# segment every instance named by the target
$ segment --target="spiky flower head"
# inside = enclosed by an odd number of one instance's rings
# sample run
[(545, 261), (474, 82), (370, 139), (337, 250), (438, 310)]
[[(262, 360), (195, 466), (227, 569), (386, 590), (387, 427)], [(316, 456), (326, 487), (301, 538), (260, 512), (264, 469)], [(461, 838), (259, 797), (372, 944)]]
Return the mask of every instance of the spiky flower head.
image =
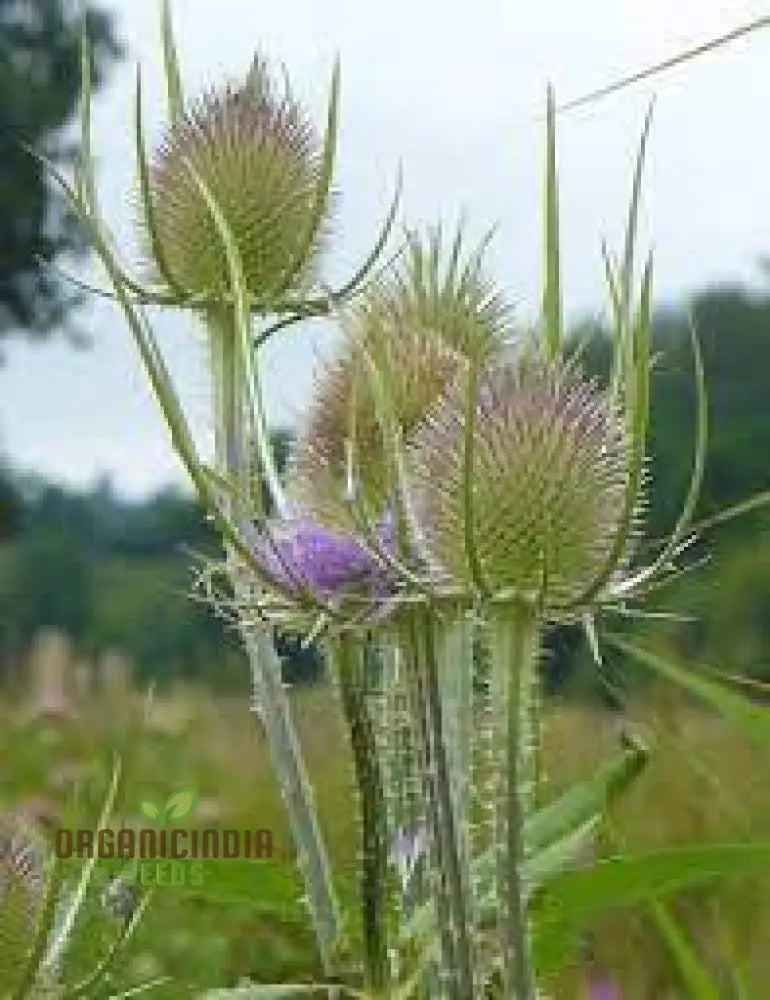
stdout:
[(225, 292), (231, 287), (230, 273), (221, 236), (200, 186), (201, 181), (218, 206), (230, 230), (241, 259), (247, 289), (255, 296), (275, 295), (311, 278), (323, 232), (323, 220), (328, 211), (328, 194), (324, 212), (318, 215), (317, 197), (323, 173), (321, 146), (311, 121), (287, 89), (280, 95), (263, 59), (258, 55), (244, 84), (208, 94), (184, 111), (170, 126), (150, 167), (151, 216), (154, 233), (148, 241), (160, 279), (169, 280), (189, 293), (214, 294)]
[(408, 439), (426, 413), (456, 377), (463, 359), (437, 335), (427, 330), (400, 327), (392, 329), (393, 336), (382, 340), (376, 361), (362, 344), (348, 339), (337, 357), (321, 374), (297, 445), (292, 465), (290, 490), (299, 503), (312, 511), (324, 523), (349, 530), (353, 523), (348, 502), (349, 477), (351, 473), (359, 496), (372, 516), (379, 516), (393, 497), (393, 470), (389, 468), (387, 432), (381, 423), (382, 409), (372, 386), (373, 363), (387, 391), (388, 403), (401, 434)]
[(627, 441), (623, 423), (606, 396), (581, 377), (576, 367), (562, 362), (550, 364), (520, 352), (489, 367), (479, 378), (472, 435), (468, 423), (468, 391), (458, 390), (435, 409), (417, 436), (408, 458), (415, 513), (431, 564), (462, 586), (482, 583), (492, 594), (508, 593), (542, 601), (545, 613), (557, 618), (591, 587), (613, 556), (616, 538), (623, 529), (628, 464)]
[[(471, 357), (483, 360), (502, 348), (509, 316), (507, 305), (482, 267), (486, 241), (469, 254), (461, 254), (462, 232), (459, 228), (448, 253), (443, 245), (440, 227), (423, 238), (409, 232), (405, 252), (379, 284), (371, 286), (356, 304), (345, 339), (336, 357), (318, 374), (314, 395), (295, 450), (293, 488), (300, 502), (327, 523), (350, 526), (349, 515), (344, 503), (352, 461), (354, 478), (364, 504), (377, 516), (392, 499), (394, 486), (387, 453), (390, 446), (382, 421), (384, 402), (402, 438), (407, 442), (429, 410), (455, 382)], [(379, 395), (374, 380), (381, 382)]]
[(47, 849), (42, 831), (38, 829), (32, 818), (21, 812), (0, 813), (0, 973), (3, 982), (8, 982), (23, 966), (32, 944), (45, 900), (47, 872)]

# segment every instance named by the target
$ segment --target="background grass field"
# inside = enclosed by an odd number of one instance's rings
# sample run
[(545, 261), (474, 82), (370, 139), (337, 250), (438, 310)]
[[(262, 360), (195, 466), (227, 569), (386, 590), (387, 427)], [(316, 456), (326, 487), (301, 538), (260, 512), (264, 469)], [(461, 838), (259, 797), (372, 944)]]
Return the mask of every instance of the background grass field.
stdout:
[[(292, 863), (291, 845), (279, 794), (272, 777), (256, 717), (250, 711), (247, 689), (241, 697), (214, 697), (204, 689), (182, 684), (157, 696), (146, 710), (143, 695), (120, 683), (120, 665), (115, 662), (111, 688), (79, 693), (58, 711), (40, 709), (39, 698), (17, 692), (0, 703), (0, 759), (3, 807), (24, 806), (48, 817), (49, 824), (94, 822), (110, 774), (112, 753), (121, 752), (126, 775), (113, 825), (148, 825), (138, 809), (142, 800), (161, 802), (176, 789), (194, 785), (201, 796), (195, 811), (184, 823), (201, 827), (268, 828), (274, 832), (275, 859), (261, 862), (206, 862), (204, 885), (159, 886), (116, 982), (132, 983), (166, 973), (174, 980), (156, 993), (170, 998), (194, 995), (197, 987), (233, 985), (244, 979), (272, 982), (311, 979), (316, 970), (309, 923)], [(547, 712), (544, 764), (549, 796), (589, 773), (617, 748), (621, 727), (632, 726), (654, 749), (651, 765), (613, 815), (626, 846), (637, 849), (676, 844), (770, 838), (770, 748), (754, 746), (728, 723), (694, 707), (666, 686), (650, 686), (622, 713), (551, 699)], [(766, 876), (712, 883), (678, 897), (672, 906), (717, 977), (724, 962), (744, 969), (748, 997), (761, 997), (770, 977), (770, 872)], [(354, 906), (357, 834), (348, 754), (333, 695), (324, 684), (294, 690), (298, 722), (343, 898)], [(646, 910), (612, 913), (589, 930), (594, 966), (583, 955), (553, 986), (553, 996), (567, 1000), (581, 996), (590, 966), (615, 974), (630, 1000), (658, 1000), (678, 996), (676, 973)], [(74, 967), (82, 969), (116, 929), (101, 907), (97, 892), (85, 918), (87, 932), (73, 954)], [(76, 790), (77, 820), (68, 806)], [(114, 865), (101, 865), (101, 883)]]

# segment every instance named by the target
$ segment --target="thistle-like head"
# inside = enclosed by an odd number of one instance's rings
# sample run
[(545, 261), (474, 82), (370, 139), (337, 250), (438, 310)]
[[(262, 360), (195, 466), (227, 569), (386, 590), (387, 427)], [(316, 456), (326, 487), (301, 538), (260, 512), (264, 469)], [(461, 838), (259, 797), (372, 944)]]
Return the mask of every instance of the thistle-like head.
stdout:
[(231, 290), (231, 276), (220, 232), (200, 187), (203, 183), (224, 217), (239, 255), (248, 292), (258, 298), (280, 293), (311, 278), (322, 235), (316, 201), (323, 167), (321, 145), (311, 121), (287, 88), (280, 94), (262, 58), (257, 56), (244, 84), (208, 94), (184, 110), (169, 127), (150, 166), (149, 192), (154, 233), (147, 242), (161, 279), (169, 280), (188, 293), (213, 296)]
[(336, 357), (320, 374), (294, 455), (290, 487), (293, 497), (325, 523), (349, 530), (352, 523), (349, 505), (351, 477), (357, 494), (373, 517), (381, 515), (394, 493), (393, 471), (389, 464), (389, 432), (383, 421), (383, 400), (378, 400), (372, 380), (380, 378), (387, 397), (388, 407), (400, 434), (407, 440), (428, 411), (455, 380), (464, 360), (433, 331), (391, 325), (377, 345), (369, 345), (374, 353), (369, 354), (366, 345), (349, 338)]
[(350, 525), (345, 499), (351, 476), (360, 497), (375, 516), (380, 514), (393, 498), (392, 431), (408, 442), (428, 412), (464, 372), (469, 359), (487, 359), (502, 347), (509, 313), (502, 297), (482, 269), (484, 243), (466, 256), (461, 255), (461, 229), (457, 232), (449, 253), (442, 245), (439, 228), (423, 239), (410, 232), (405, 251), (387, 275), (363, 295), (352, 312), (346, 337), (335, 359), (319, 372), (313, 398), (295, 450), (293, 489), (300, 502), (327, 523)]
[(633, 532), (617, 547), (618, 533), (624, 531), (624, 510), (628, 472), (628, 442), (623, 421), (606, 395), (582, 377), (576, 367), (560, 361), (549, 363), (521, 352), (497, 361), (481, 373), (469, 402), (469, 392), (461, 387), (439, 404), (417, 435), (408, 457), (414, 507), (429, 561), (454, 582), (467, 586), (482, 584), (493, 595), (508, 592), (541, 603), (545, 614), (556, 618), (579, 599), (605, 571), (611, 559), (619, 570), (628, 554)]

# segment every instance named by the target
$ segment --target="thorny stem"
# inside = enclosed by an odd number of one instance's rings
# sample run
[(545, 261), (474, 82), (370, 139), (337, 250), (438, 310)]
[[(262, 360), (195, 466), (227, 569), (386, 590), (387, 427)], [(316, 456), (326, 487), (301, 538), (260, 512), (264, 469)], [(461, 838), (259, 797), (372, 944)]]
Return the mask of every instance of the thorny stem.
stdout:
[[(304, 879), (308, 902), (325, 973), (330, 976), (336, 972), (341, 929), (340, 916), (332, 882), (330, 863), (318, 822), (312, 793), (292, 719), (290, 705), (282, 682), (280, 662), (269, 634), (262, 628), (242, 625), (240, 631), (250, 663), (255, 701), (258, 705), (272, 763), (278, 779), (296, 847), (297, 861)], [(231, 506), (233, 519), (241, 530), (248, 525), (251, 472), (250, 440), (246, 418), (243, 385), (244, 370), (237, 342), (235, 321), (231, 311), (221, 310), (206, 315), (211, 344), (216, 436), (215, 442), (218, 471), (235, 486), (234, 496), (224, 496), (223, 502)], [(228, 560), (236, 601), (249, 599), (249, 585), (240, 571), (238, 558), (230, 547)]]
[(426, 770), (435, 856), (439, 878), (438, 918), (441, 932), (444, 971), (449, 973), (448, 985), (452, 996), (462, 1000), (469, 1000), (475, 996), (470, 897), (471, 887), (463, 876), (461, 833), (455, 808), (439, 675), (439, 666), (436, 651), (433, 614), (430, 609), (419, 609), (414, 612), (416, 639), (419, 650), (417, 677), (422, 720), (422, 736), (425, 743), (428, 765)]
[(474, 968), (472, 944), (472, 926), (471, 885), (464, 872), (462, 860), (462, 842), (464, 834), (459, 825), (467, 818), (458, 813), (447, 744), (448, 736), (446, 729), (439, 676), (439, 666), (435, 644), (434, 621), (428, 611), (425, 626), (425, 658), (427, 689), (427, 704), (435, 757), (439, 816), (445, 847), (450, 910), (455, 940), (456, 975), (461, 997), (474, 998)]
[(539, 647), (539, 627), (535, 609), (521, 601), (500, 612), (492, 626), (492, 647), (494, 681), (501, 711), (501, 739), (505, 748), (500, 761), (503, 799), (498, 835), (499, 869), (503, 951), (504, 995), (515, 1000), (535, 1000), (536, 988), (528, 913), (528, 888), (522, 875), (528, 855), (524, 834), (525, 825), (534, 807), (537, 754), (533, 714), (537, 659)]
[[(428, 888), (434, 892), (441, 951), (441, 971), (445, 974), (450, 974), (454, 968), (454, 943), (448, 905), (443, 841), (438, 816), (438, 799), (433, 748), (427, 719), (426, 704), (427, 696), (423, 671), (423, 655), (424, 634), (420, 627), (419, 613), (417, 608), (403, 611), (402, 620), (403, 631), (402, 638), (411, 705), (411, 713), (415, 724), (416, 750), (419, 772), (422, 778), (425, 801), (425, 814), (428, 821), (429, 864), (428, 869), (432, 883)], [(452, 997), (457, 996), (456, 986), (450, 981), (449, 986)]]
[(386, 915), (388, 850), (385, 796), (372, 719), (366, 701), (366, 647), (360, 647), (358, 638), (342, 634), (337, 645), (337, 677), (345, 719), (349, 730), (356, 782), (360, 798), (362, 832), (361, 893), (366, 985), (373, 996), (385, 996), (388, 984), (388, 961)]

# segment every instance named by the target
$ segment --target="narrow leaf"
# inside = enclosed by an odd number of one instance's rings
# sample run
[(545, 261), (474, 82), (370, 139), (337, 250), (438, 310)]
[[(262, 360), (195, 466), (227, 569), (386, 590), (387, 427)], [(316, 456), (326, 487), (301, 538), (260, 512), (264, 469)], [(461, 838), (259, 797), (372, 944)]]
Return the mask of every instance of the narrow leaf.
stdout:
[(568, 959), (578, 933), (593, 919), (612, 908), (639, 905), (651, 896), (665, 896), (716, 877), (742, 876), (770, 865), (770, 843), (748, 843), (675, 848), (645, 854), (616, 857), (600, 861), (591, 867), (566, 871), (549, 883), (537, 905), (534, 921), (536, 958), (541, 975), (553, 972)]

